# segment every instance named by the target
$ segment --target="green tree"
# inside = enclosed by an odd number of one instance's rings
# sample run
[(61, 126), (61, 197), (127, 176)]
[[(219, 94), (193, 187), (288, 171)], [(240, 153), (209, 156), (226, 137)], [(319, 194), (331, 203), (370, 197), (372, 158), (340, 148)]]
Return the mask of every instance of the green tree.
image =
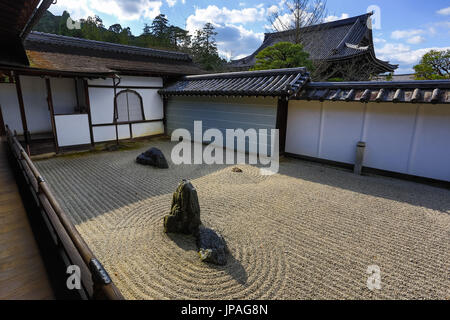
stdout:
[(441, 51), (431, 50), (423, 56), (419, 64), (414, 67), (416, 80), (431, 80), (446, 79), (450, 79), (450, 50), (445, 50)]
[(309, 58), (309, 55), (303, 48), (302, 44), (295, 44), (288, 42), (279, 42), (272, 46), (266, 48), (259, 52), (256, 57), (256, 62), (252, 70), (259, 70), (276, 69), (300, 67), (305, 67), (312, 72), (313, 66), (312, 62)]
[(190, 52), (195, 62), (201, 65), (205, 69), (211, 71), (221, 71), (225, 65), (225, 61), (219, 56), (216, 42), (215, 37), (217, 34), (214, 27), (211, 23), (207, 23), (201, 30), (197, 30), (191, 45)]
[(151, 26), (150, 27), (151, 33), (156, 37), (161, 39), (167, 37), (168, 33), (169, 26), (168, 24), (168, 20), (164, 14), (159, 14), (161, 15), (156, 16), (153, 21)]

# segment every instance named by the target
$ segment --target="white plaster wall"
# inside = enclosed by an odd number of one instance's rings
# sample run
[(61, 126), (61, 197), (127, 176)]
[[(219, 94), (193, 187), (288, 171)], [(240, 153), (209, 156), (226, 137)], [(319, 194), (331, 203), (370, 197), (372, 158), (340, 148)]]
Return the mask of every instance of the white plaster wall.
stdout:
[(353, 163), (356, 143), (361, 140), (365, 104), (357, 103), (348, 104), (343, 103), (338, 105), (328, 102), (323, 103), (322, 123), (319, 135), (318, 157), (330, 160), (347, 163)]
[[(89, 90), (89, 95), (91, 110), (92, 124), (99, 124), (112, 123), (114, 114), (114, 88), (103, 88), (91, 87)], [(140, 94), (143, 100), (144, 114), (146, 120), (151, 120), (162, 119), (164, 115), (163, 110), (163, 101), (161, 97), (158, 93), (158, 89), (130, 88)], [(162, 123), (151, 123), (133, 124), (133, 137), (146, 136), (163, 133), (164, 131)], [(162, 79), (151, 77), (122, 77), (120, 86), (162, 86)], [(106, 141), (115, 140), (116, 136), (114, 126), (94, 127), (94, 137), (95, 141)], [(89, 84), (94, 85), (112, 85), (112, 79), (98, 79), (94, 80), (89, 80)], [(123, 128), (119, 135), (121, 139), (130, 138), (128, 125), (126, 130)], [(117, 93), (128, 88), (117, 88)]]
[(357, 141), (366, 141), (366, 150), (363, 165), (367, 167), (448, 181), (450, 181), (450, 109), (448, 105), (421, 105), (409, 104), (344, 102), (290, 101), (288, 115), (286, 146), (286, 152), (296, 154), (352, 164), (354, 163)]
[[(124, 87), (130, 86), (131, 87), (145, 86), (154, 87), (163, 87), (163, 82), (162, 78), (158, 77), (141, 77), (125, 76), (121, 76), (119, 86)], [(113, 85), (113, 81), (111, 77), (106, 79), (94, 79), (88, 80), (88, 85)], [(116, 84), (118, 81), (116, 79)]]
[(153, 135), (162, 134), (164, 133), (164, 126), (162, 121), (160, 122), (140, 123), (132, 124), (133, 138), (142, 137)]
[(25, 111), (27, 120), (28, 130), (32, 133), (41, 133), (52, 132), (52, 128), (51, 123), (47, 100), (47, 91), (45, 81), (45, 79), (39, 77), (25, 76), (20, 76)]
[(411, 150), (411, 159), (409, 165), (409, 170), (410, 174), (444, 180), (450, 181), (450, 106), (446, 105), (418, 105), (416, 132), (412, 139)]
[(51, 78), (50, 81), (52, 91), (52, 95), (54, 110), (55, 114), (70, 114), (74, 113), (77, 103), (76, 93), (75, 86), (75, 80), (70, 78)]
[(16, 130), (18, 134), (23, 134), (23, 130), (20, 112), (20, 109), (17, 97), (16, 87), (15, 84), (0, 83), (0, 106), (4, 122), (4, 124), (9, 126), (12, 131)]
[(158, 93), (158, 89), (133, 89), (140, 94), (143, 100), (144, 112), (146, 120), (161, 119), (164, 117), (163, 106), (163, 101), (162, 97)]
[(58, 140), (58, 144), (60, 147), (69, 146), (88, 144), (91, 142), (90, 137), (89, 123), (87, 114), (79, 114), (77, 115), (59, 115), (55, 116), (55, 122)]
[[(94, 142), (98, 142), (111, 141), (116, 140), (116, 130), (114, 125), (110, 126), (93, 127)], [(118, 128), (118, 135), (119, 139), (129, 139), (130, 137), (129, 125), (119, 125)]]
[(89, 88), (89, 97), (90, 101), (91, 115), (92, 123), (95, 124), (112, 123), (114, 120), (114, 90), (109, 88)]
[(364, 158), (364, 165), (368, 167), (403, 173), (408, 173), (408, 164), (410, 145), (414, 129), (415, 111), (415, 105), (411, 104), (378, 103), (369, 103), (368, 107), (363, 139), (366, 143), (366, 149)]
[(289, 101), (288, 115), (285, 150), (290, 153), (314, 157), (318, 157), (319, 153), (319, 138), (321, 123), (321, 117), (322, 103), (314, 101), (306, 103), (302, 101)]

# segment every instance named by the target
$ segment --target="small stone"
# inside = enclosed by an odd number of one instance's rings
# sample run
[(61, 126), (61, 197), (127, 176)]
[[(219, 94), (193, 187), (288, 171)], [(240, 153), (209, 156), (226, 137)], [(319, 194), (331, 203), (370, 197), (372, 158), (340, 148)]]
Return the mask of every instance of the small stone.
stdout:
[(243, 172), (242, 169), (238, 168), (239, 167), (234, 167), (232, 170), (232, 172), (241, 173)]
[(183, 179), (180, 183), (176, 191), (173, 195), (171, 210), (170, 214), (164, 217), (164, 233), (176, 233), (196, 235), (201, 224), (200, 215), (200, 208), (196, 189), (190, 182), (189, 180)]
[(152, 147), (152, 148), (143, 153), (137, 157), (136, 162), (143, 165), (147, 165), (154, 166), (160, 168), (165, 169), (169, 168), (167, 161), (162, 151), (156, 148)]

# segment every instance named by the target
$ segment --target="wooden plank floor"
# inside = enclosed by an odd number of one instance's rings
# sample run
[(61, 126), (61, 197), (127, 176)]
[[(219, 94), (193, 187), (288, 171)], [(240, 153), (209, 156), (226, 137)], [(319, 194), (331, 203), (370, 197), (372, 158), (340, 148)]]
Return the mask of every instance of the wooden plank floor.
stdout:
[(20, 300), (33, 299), (53, 299), (53, 293), (45, 270), (44, 265), (24, 208), (13, 173), (9, 165), (6, 154), (6, 144), (2, 141), (0, 136), (0, 300), (9, 299), (16, 299)]

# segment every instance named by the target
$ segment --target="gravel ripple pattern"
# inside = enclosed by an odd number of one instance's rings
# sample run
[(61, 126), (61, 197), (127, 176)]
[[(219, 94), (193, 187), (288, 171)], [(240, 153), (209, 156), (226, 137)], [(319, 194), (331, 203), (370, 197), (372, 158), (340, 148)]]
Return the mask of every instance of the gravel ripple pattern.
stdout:
[[(450, 191), (420, 184), (376, 176), (357, 176), (348, 171), (293, 159), (282, 159), (279, 173), (272, 176), (261, 176), (256, 166), (238, 165), (244, 172), (234, 173), (230, 165), (174, 165), (170, 160), (173, 143), (163, 139), (154, 139), (141, 149), (53, 158), (35, 162), (38, 168), (48, 182), (55, 195), (91, 248), (103, 264), (125, 297), (129, 299), (450, 299)], [(198, 193), (203, 224), (219, 231), (227, 241), (231, 253), (228, 264), (222, 267), (202, 263), (197, 255), (194, 238), (187, 236), (163, 234), (162, 217), (169, 213), (172, 195), (182, 178), (190, 178)], [(136, 156), (152, 146), (162, 149), (171, 169), (163, 170), (135, 164)], [(378, 265), (381, 270), (381, 290), (368, 290), (368, 265)]]

